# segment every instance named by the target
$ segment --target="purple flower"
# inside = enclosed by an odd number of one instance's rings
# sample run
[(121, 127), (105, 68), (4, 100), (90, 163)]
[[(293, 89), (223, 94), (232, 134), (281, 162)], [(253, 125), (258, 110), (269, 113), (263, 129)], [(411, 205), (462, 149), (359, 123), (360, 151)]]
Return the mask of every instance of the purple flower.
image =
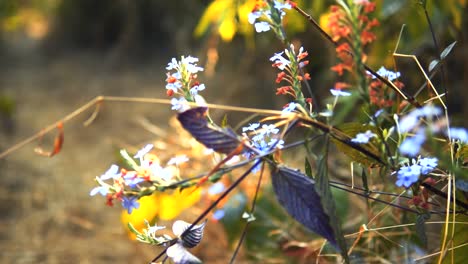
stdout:
[(372, 137), (376, 137), (376, 134), (373, 133), (369, 130), (368, 130), (364, 133), (358, 133), (355, 138), (351, 139), (352, 142), (361, 144), (365, 144), (369, 142), (369, 141)]
[(100, 186), (93, 188), (90, 192), (90, 196), (93, 196), (97, 194), (98, 193), (102, 195), (102, 196), (106, 196), (109, 190), (108, 187), (104, 186)]
[(401, 167), (399, 171), (397, 173), (397, 178), (396, 185), (399, 187), (404, 186), (407, 188), (412, 185), (412, 184), (418, 180), (421, 173), (421, 166), (416, 164), (413, 164), (415, 165)]
[(433, 171), (438, 164), (438, 160), (437, 158), (433, 158), (427, 157), (419, 160), (419, 162), (418, 162), (421, 167), (421, 172), (424, 176), (425, 175)]
[(128, 214), (132, 214), (131, 213), (133, 209), (138, 209), (140, 205), (136, 196), (134, 196), (128, 197), (124, 196), (122, 202), (122, 206), (127, 210)]
[(254, 11), (256, 12), (252, 12), (248, 14), (248, 21), (250, 24), (254, 24), (256, 20), (262, 16), (262, 12), (260, 11)]

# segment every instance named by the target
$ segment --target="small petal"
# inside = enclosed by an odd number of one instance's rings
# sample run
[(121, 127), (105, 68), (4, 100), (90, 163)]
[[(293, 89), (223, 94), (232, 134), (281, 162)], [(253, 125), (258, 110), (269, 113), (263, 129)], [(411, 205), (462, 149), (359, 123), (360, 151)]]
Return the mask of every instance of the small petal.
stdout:
[(463, 143), (468, 143), (468, 133), (466, 129), (465, 128), (457, 127), (453, 127), (448, 130), (450, 130), (450, 134), (452, 139), (457, 139), (461, 141)]
[(332, 95), (337, 97), (342, 96), (346, 97), (351, 95), (351, 93), (339, 90), (334, 89), (330, 89), (330, 91), (332, 94)]
[(119, 167), (117, 165), (113, 164), (104, 174), (100, 176), (101, 181), (102, 180), (115, 179), (119, 178), (121, 175), (119, 171)]
[(133, 196), (129, 197), (124, 196), (122, 200), (122, 205), (127, 211), (130, 215), (133, 210), (134, 209), (138, 209), (140, 205), (138, 201), (137, 197)]
[(151, 151), (154, 146), (153, 144), (147, 144), (147, 145), (143, 147), (143, 148), (138, 151), (134, 157), (135, 158), (137, 158), (142, 159), (147, 153)]
[(177, 166), (186, 162), (190, 160), (189, 159), (186, 155), (179, 155), (181, 156), (177, 156), (170, 159), (167, 164), (170, 165), (175, 165)]
[(355, 138), (351, 139), (352, 142), (361, 144), (365, 144), (369, 142), (369, 141), (372, 137), (376, 137), (377, 135), (373, 133), (369, 130), (368, 130), (364, 133), (358, 133)]
[(99, 186), (94, 188), (90, 191), (90, 196), (93, 196), (97, 194), (98, 193), (102, 195), (102, 196), (106, 196), (109, 190), (108, 187), (103, 186)]

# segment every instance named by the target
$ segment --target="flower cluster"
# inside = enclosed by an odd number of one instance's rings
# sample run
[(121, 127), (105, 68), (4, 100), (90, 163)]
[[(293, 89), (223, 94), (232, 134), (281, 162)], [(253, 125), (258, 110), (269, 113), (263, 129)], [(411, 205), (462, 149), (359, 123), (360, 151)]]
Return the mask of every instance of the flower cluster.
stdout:
[[(389, 107), (394, 105), (393, 97), (394, 95), (393, 90), (389, 89), (384, 83), (371, 74), (372, 80), (369, 86), (369, 92), (370, 102), (380, 108), (385, 107)], [(400, 72), (394, 72), (386, 69), (383, 66), (376, 72), (381, 76), (385, 78), (389, 81), (394, 83), (397, 88), (402, 89), (404, 88), (404, 84), (400, 81), (396, 80), (400, 77)]]
[(411, 165), (406, 166), (402, 166), (397, 173), (397, 178), (396, 185), (400, 187), (404, 186), (407, 188), (417, 181), (421, 175), (426, 175), (432, 172), (436, 168), (438, 163), (438, 159), (434, 158), (426, 157), (427, 158), (422, 158), (415, 162)]
[(167, 234), (159, 236), (155, 233), (166, 228), (163, 226), (150, 226), (148, 222), (146, 222), (147, 228), (141, 233), (135, 229), (132, 225), (129, 225), (131, 231), (135, 234), (138, 241), (145, 243), (167, 247), (166, 254), (175, 264), (190, 263), (201, 263), (201, 261), (187, 250), (187, 248), (192, 248), (198, 245), (201, 241), (206, 223), (206, 221), (200, 225), (196, 225), (186, 233), (186, 230), (192, 225), (182, 220), (178, 220), (173, 223), (172, 230), (173, 234), (178, 238), (173, 239)]
[(169, 62), (166, 68), (169, 71), (176, 71), (167, 73), (166, 84), (167, 95), (172, 97), (176, 94), (182, 97), (171, 99), (172, 109), (182, 112), (190, 108), (187, 102), (195, 102), (200, 104), (204, 104), (204, 99), (197, 94), (205, 89), (205, 85), (197, 81), (197, 73), (204, 70), (203, 68), (197, 65), (198, 59), (190, 56), (186, 57), (182, 56), (180, 62), (174, 58)]
[[(179, 165), (189, 160), (186, 156), (180, 156), (170, 159), (165, 167), (161, 166), (157, 157), (153, 154), (149, 153), (154, 145), (148, 144), (137, 152), (132, 159), (125, 150), (121, 151), (122, 156), (132, 168), (134, 170), (119, 169), (118, 165), (113, 165), (102, 175), (95, 178), (99, 185), (91, 190), (90, 195), (93, 196), (99, 193), (107, 198), (107, 204), (111, 206), (114, 200), (120, 200), (122, 205), (130, 214), (133, 209), (139, 208), (138, 198), (140, 193), (147, 189), (150, 186), (167, 186), (178, 179), (178, 165)], [(112, 183), (107, 183), (108, 180), (112, 180)], [(137, 163), (135, 159), (139, 161)]]
[[(248, 126), (242, 128), (243, 135), (245, 139), (247, 139), (250, 143), (260, 154), (264, 154), (271, 150), (273, 146), (279, 149), (283, 148), (284, 144), (284, 141), (278, 138), (279, 129), (275, 125), (271, 124), (263, 124), (260, 129), (260, 123), (253, 123)], [(250, 133), (250, 138), (246, 133)], [(248, 154), (250, 158), (251, 153)]]
[(402, 118), (398, 123), (399, 133), (403, 134), (412, 131), (414, 132), (414, 136), (406, 137), (400, 145), (399, 148), (400, 153), (407, 156), (414, 157), (418, 155), (426, 139), (426, 125), (420, 125), (420, 119), (424, 118), (429, 119), (440, 115), (442, 112), (440, 108), (432, 105), (425, 105), (424, 107), (415, 109)]
[[(361, 67), (362, 62), (365, 62), (367, 58), (364, 48), (376, 39), (376, 35), (370, 31), (379, 24), (378, 20), (368, 18), (369, 14), (375, 10), (375, 3), (368, 1), (338, 1), (339, 5), (335, 5), (331, 6), (330, 13), (327, 20), (328, 22), (326, 27), (336, 45), (336, 53), (340, 62), (330, 69), (342, 77), (345, 72), (353, 72), (355, 67)], [(338, 81), (335, 85), (335, 89), (339, 90), (347, 88), (351, 85)], [(358, 85), (364, 93), (364, 88), (368, 84), (360, 82)]]
[(309, 64), (309, 60), (303, 60), (308, 56), (308, 52), (301, 47), (299, 49), (296, 54), (295, 47), (291, 43), (290, 48), (275, 54), (269, 60), (273, 62), (272, 67), (278, 68), (281, 72), (277, 73), (276, 83), (281, 83), (283, 80), (289, 84), (276, 89), (276, 95), (291, 95), (296, 101), (298, 103), (304, 107), (306, 103), (311, 104), (311, 98), (304, 98), (301, 88), (301, 82), (305, 80), (310, 80), (310, 74), (302, 72), (304, 67)]
[(273, 0), (275, 1), (258, 0), (256, 4), (252, 11), (248, 16), (248, 22), (254, 25), (256, 32), (266, 32), (271, 29), (281, 38), (279, 39), (284, 39), (284, 37), (281, 29), (282, 25), (282, 21), (285, 14), (284, 10), (293, 8), (294, 3), (288, 0)]

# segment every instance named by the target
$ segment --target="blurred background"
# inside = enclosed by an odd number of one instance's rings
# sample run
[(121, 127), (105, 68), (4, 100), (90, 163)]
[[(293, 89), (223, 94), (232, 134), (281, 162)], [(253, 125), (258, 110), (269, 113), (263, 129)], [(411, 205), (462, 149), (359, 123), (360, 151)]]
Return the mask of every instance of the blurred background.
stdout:
[[(241, 17), (251, 11), (255, 1), (229, 0), (192, 0), (163, 1), (159, 0), (0, 0), (0, 152), (57, 120), (99, 95), (157, 98), (165, 98), (165, 68), (170, 58), (185, 55), (198, 56), (206, 71), (198, 78), (208, 86), (203, 96), (211, 103), (274, 109), (279, 109), (288, 101), (275, 96), (275, 71), (270, 67), (269, 57), (285, 48), (269, 33), (255, 34), (252, 27)], [(88, 196), (94, 177), (101, 174), (117, 159), (116, 150), (123, 147), (135, 150), (146, 143), (161, 139), (161, 135), (143, 125), (149, 123), (161, 129), (172, 129), (167, 125), (174, 114), (167, 105), (104, 102), (98, 117), (90, 127), (83, 127), (82, 123), (92, 114), (92, 108), (65, 125), (65, 144), (60, 154), (51, 158), (39, 156), (32, 151), (40, 142), (30, 143), (0, 161), (0, 263), (144, 263), (155, 257), (156, 249), (130, 240), (120, 220), (120, 208), (105, 207), (104, 199)], [(382, 65), (393, 68), (392, 56), (402, 24), (407, 25), (400, 42), (399, 53), (416, 54), (425, 68), (447, 46), (456, 40), (457, 44), (444, 65), (446, 83), (442, 84), (440, 74), (433, 79), (437, 87), (447, 88), (449, 109), (453, 115), (452, 125), (466, 127), (468, 74), (467, 5), (465, 0), (428, 1), (428, 9), (439, 45), (438, 52), (434, 47), (424, 12), (416, 0), (379, 0), (376, 16), (383, 25), (376, 30), (378, 38), (369, 51), (369, 65), (377, 70)], [(320, 99), (326, 96), (336, 78), (330, 67), (336, 63), (333, 47), (299, 16), (291, 13), (287, 21), (288, 33), (293, 42), (309, 51), (311, 84)], [(395, 59), (409, 93), (425, 82), (414, 63), (408, 59)], [(226, 263), (226, 253), (206, 240), (196, 254), (208, 263)], [(334, 1), (301, 0), (298, 4), (319, 20)], [(223, 227), (214, 221), (212, 238), (227, 248), (229, 239), (223, 236)], [(43, 137), (42, 144), (46, 149), (53, 142), (54, 132)], [(243, 118), (228, 112), (231, 123)], [(194, 218), (189, 212), (186, 221)]]

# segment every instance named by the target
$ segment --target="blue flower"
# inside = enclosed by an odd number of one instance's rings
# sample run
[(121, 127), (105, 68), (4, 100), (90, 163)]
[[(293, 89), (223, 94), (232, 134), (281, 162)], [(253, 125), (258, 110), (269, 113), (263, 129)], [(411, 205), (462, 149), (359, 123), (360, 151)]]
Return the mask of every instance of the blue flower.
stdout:
[(212, 217), (214, 220), (218, 220), (222, 219), (225, 215), (225, 211), (221, 209), (222, 210), (217, 210), (213, 213)]
[(135, 174), (134, 173), (130, 173), (126, 175), (123, 178), (126, 185), (132, 188), (135, 188), (137, 185), (138, 184), (145, 181), (144, 179), (139, 177)]
[(464, 143), (468, 143), (468, 133), (466, 129), (464, 128), (457, 127), (453, 127), (448, 130), (450, 130), (450, 134), (452, 139), (457, 139)]
[(337, 97), (342, 96), (346, 97), (351, 95), (351, 93), (339, 90), (334, 89), (330, 89), (330, 93), (331, 92), (333, 96)]
[(249, 126), (245, 127), (242, 128), (242, 132), (251, 131), (255, 131), (255, 129), (256, 129), (261, 126), (260, 125), (259, 123), (252, 123), (254, 124), (249, 124)]
[(399, 147), (399, 150), (401, 154), (406, 155), (412, 157), (414, 157), (418, 155), (422, 146), (423, 145), (426, 138), (424, 131), (420, 131), (416, 135), (412, 137), (408, 137), (403, 141)]
[(98, 193), (102, 195), (102, 196), (106, 196), (107, 195), (109, 190), (108, 187), (104, 186), (100, 186), (93, 188), (90, 192), (90, 196), (93, 196), (97, 194)]
[(132, 214), (131, 213), (133, 209), (138, 209), (140, 205), (136, 196), (134, 196), (128, 197), (124, 196), (122, 202), (122, 206), (127, 210), (128, 214)]
[(208, 189), (208, 193), (211, 195), (215, 195), (219, 194), (224, 191), (225, 187), (223, 183), (219, 182), (218, 182), (214, 184)]
[(272, 134), (276, 134), (280, 131), (279, 130), (274, 124), (270, 124), (268, 125), (262, 125), (263, 134), (268, 135)]
[(292, 112), (296, 109), (297, 105), (296, 103), (292, 102), (291, 102), (286, 106), (288, 107), (283, 108), (282, 113), (283, 114), (291, 113)]
[(396, 185), (399, 187), (404, 186), (407, 188), (412, 185), (412, 184), (418, 180), (421, 173), (421, 166), (416, 164), (414, 164), (410, 166), (405, 166), (401, 167), (399, 171), (397, 173), (397, 178)]
[(419, 160), (419, 162), (418, 162), (421, 167), (421, 172), (424, 176), (425, 175), (431, 172), (437, 167), (438, 163), (438, 159), (437, 158), (433, 158), (427, 157)]
[(270, 30), (270, 26), (269, 23), (262, 21), (261, 22), (257, 22), (254, 24), (256, 31), (256, 32), (260, 33), (262, 32), (266, 32)]
[(352, 142), (361, 144), (365, 144), (369, 142), (369, 141), (372, 137), (376, 137), (377, 135), (373, 133), (369, 130), (368, 130), (364, 133), (358, 133), (355, 138), (351, 139)]
[(119, 167), (117, 165), (113, 164), (104, 174), (100, 176), (100, 179), (103, 180), (107, 180), (112, 178), (113, 179), (118, 179), (121, 175), (119, 171)]

